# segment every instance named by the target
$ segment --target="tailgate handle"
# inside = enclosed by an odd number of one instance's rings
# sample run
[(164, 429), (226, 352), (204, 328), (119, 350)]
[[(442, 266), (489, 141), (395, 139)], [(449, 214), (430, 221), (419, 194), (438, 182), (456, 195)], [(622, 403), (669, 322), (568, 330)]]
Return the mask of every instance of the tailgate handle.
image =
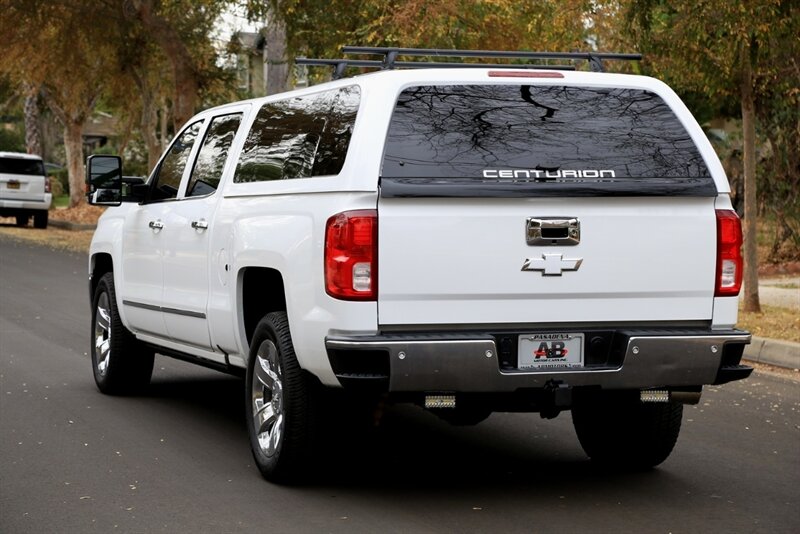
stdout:
[(526, 222), (526, 241), (529, 246), (573, 246), (580, 243), (580, 223), (577, 217), (529, 217)]

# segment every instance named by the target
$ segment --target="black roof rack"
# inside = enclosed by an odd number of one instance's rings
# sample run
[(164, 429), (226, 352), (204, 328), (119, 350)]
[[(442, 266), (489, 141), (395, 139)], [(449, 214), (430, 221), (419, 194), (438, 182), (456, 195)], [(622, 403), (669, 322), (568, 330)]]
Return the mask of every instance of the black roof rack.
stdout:
[(342, 78), (347, 67), (378, 68), (384, 70), (399, 68), (511, 68), (536, 69), (575, 70), (574, 65), (522, 64), (457, 63), (421, 61), (397, 61), (398, 56), (456, 58), (464, 58), (468, 57), (539, 60), (562, 59), (571, 61), (580, 60), (588, 61), (593, 72), (603, 72), (602, 60), (642, 60), (641, 54), (604, 53), (584, 52), (535, 52), (513, 51), (462, 50), (407, 48), (344, 46), (342, 50), (344, 54), (373, 55), (383, 55), (383, 60), (328, 59), (296, 58), (295, 63), (302, 65), (322, 65), (334, 67), (334, 79)]

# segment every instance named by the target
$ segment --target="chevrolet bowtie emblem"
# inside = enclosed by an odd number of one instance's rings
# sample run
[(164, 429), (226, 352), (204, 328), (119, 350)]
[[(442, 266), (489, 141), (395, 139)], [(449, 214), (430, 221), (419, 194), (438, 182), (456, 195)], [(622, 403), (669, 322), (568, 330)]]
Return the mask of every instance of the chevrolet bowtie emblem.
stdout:
[(561, 276), (563, 271), (577, 271), (583, 260), (582, 258), (563, 258), (563, 254), (543, 254), (541, 258), (532, 258), (526, 259), (522, 267), (521, 271), (542, 271), (543, 276)]

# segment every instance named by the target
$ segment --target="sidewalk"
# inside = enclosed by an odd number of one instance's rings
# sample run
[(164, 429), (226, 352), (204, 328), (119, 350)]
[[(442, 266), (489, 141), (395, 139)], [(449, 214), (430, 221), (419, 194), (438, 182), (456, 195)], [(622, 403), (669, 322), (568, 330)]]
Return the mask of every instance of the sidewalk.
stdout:
[[(752, 362), (762, 363), (790, 369), (800, 369), (800, 343), (757, 337), (753, 337), (751, 344), (745, 347), (744, 358)], [(788, 308), (800, 313), (800, 276), (787, 278), (762, 280), (759, 283), (759, 297), (761, 304)]]

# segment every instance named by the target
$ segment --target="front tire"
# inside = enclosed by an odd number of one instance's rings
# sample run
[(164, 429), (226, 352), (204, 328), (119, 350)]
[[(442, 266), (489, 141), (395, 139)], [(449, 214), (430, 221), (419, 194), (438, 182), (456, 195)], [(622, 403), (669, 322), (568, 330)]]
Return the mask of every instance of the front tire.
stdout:
[(319, 384), (299, 366), (293, 348), (286, 312), (274, 312), (266, 315), (257, 325), (252, 340), (246, 379), (246, 418), (253, 457), (258, 468), (264, 477), (273, 482), (290, 483), (300, 481), (308, 475), (312, 457), (312, 448), (318, 429), (318, 412)]
[(143, 346), (123, 324), (119, 316), (116, 300), (113, 273), (106, 273), (98, 283), (93, 300), (91, 357), (95, 381), (99, 390), (106, 394), (117, 395), (134, 393), (146, 387), (150, 382), (154, 361), (154, 352)]
[(643, 470), (652, 468), (666, 460), (675, 446), (680, 430), (683, 408), (682, 404), (672, 402), (664, 403), (642, 403), (635, 395), (624, 395), (617, 396), (604, 396), (572, 407), (573, 423), (580, 442), (587, 455), (595, 462), (604, 466), (626, 469)]
[(27, 227), (27, 226), (29, 222), (29, 216), (25, 215), (18, 215), (15, 217), (16, 221), (16, 226), (19, 227)]

